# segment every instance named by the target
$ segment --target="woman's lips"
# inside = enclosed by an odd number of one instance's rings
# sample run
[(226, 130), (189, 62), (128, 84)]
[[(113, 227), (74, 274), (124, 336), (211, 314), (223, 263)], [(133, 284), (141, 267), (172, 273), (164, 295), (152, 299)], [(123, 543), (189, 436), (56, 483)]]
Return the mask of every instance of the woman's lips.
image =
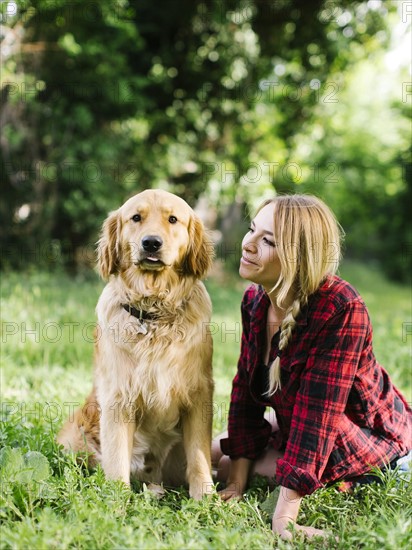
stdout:
[(241, 259), (241, 263), (244, 263), (246, 265), (258, 265), (254, 262), (253, 262), (244, 256), (242, 255)]

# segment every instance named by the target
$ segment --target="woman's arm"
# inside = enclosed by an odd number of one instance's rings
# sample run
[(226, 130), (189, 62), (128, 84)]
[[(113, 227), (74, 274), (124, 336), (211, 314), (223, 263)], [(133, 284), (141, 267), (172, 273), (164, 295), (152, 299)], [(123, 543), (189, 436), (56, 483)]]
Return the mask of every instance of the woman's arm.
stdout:
[[(238, 363), (237, 372), (233, 380), (228, 422), (228, 437), (220, 440), (222, 453), (231, 457), (231, 469), (236, 477), (236, 482), (246, 484), (247, 476), (244, 470), (250, 468), (250, 463), (261, 455), (268, 443), (272, 429), (270, 423), (264, 419), (265, 406), (257, 403), (253, 398), (250, 391), (250, 368), (256, 361), (257, 348), (256, 335), (250, 333), (250, 317), (257, 291), (255, 287), (250, 287), (246, 291), (241, 305), (242, 327), (241, 349)], [(247, 468), (244, 464), (249, 464)]]
[(290, 431), (284, 457), (277, 462), (276, 479), (281, 487), (280, 493), (272, 522), (273, 531), (283, 537), (291, 539), (293, 530), (304, 533), (307, 537), (326, 536), (326, 532), (310, 527), (299, 526), (296, 522), (302, 498), (300, 494), (309, 494), (323, 485), (320, 480), (334, 445), (337, 433), (341, 426), (349, 395), (369, 331), (369, 320), (366, 309), (362, 301), (354, 300), (343, 308), (323, 326), (300, 378), (300, 385), (294, 408)]
[(304, 533), (309, 538), (316, 536), (326, 536), (326, 532), (310, 527), (301, 526), (296, 523), (302, 498), (296, 491), (281, 486), (279, 495), (272, 521), (272, 529), (274, 533), (279, 535), (283, 538), (287, 539), (291, 539), (293, 535), (293, 530)]
[(233, 498), (241, 498), (246, 488), (250, 469), (253, 461), (246, 458), (239, 458), (230, 460), (230, 468), (225, 490), (218, 492), (223, 500), (229, 500)]
[[(337, 434), (348, 427), (345, 411), (348, 400), (361, 359), (365, 352), (365, 344), (370, 336), (369, 331), (369, 320), (363, 301), (354, 300), (348, 303), (328, 320), (320, 330), (309, 354), (304, 367), (300, 374), (299, 389), (296, 395), (289, 433), (284, 456), (277, 462), (276, 479), (278, 484), (297, 491), (301, 494), (310, 494), (322, 486), (321, 478), (335, 444)], [(353, 432), (345, 431), (346, 444), (358, 443)], [(368, 447), (361, 442), (355, 447), (358, 454), (367, 452)]]

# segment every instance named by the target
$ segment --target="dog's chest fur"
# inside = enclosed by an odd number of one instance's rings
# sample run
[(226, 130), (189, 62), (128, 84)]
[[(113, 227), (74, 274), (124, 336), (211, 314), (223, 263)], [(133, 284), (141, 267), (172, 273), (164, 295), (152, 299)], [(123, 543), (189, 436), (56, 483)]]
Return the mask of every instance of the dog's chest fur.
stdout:
[[(110, 400), (110, 407), (125, 420), (136, 423), (131, 463), (131, 477), (143, 481), (159, 482), (163, 479), (162, 468), (171, 450), (182, 439), (181, 416), (191, 397), (196, 390), (197, 376), (189, 376), (186, 385), (182, 384), (180, 360), (185, 351), (175, 344), (171, 345), (169, 339), (156, 336), (150, 339), (150, 332), (146, 335), (138, 335), (138, 341), (123, 346), (120, 361), (118, 343), (113, 340), (106, 339), (98, 352), (104, 354), (106, 360), (98, 362), (102, 365), (107, 364), (104, 374), (98, 378), (97, 391), (98, 399)], [(117, 347), (116, 353), (117, 363), (109, 363), (113, 346)]]
[[(96, 308), (99, 324), (100, 338), (97, 339), (96, 352), (98, 359), (96, 363), (100, 371), (97, 380), (101, 380), (106, 398), (109, 394), (111, 398), (127, 406), (142, 401), (143, 406), (163, 412), (177, 403), (179, 407), (192, 402), (193, 394), (204, 381), (205, 373), (199, 366), (204, 358), (203, 354), (207, 352), (205, 328), (209, 319), (208, 311), (202, 318), (197, 312), (202, 293), (194, 294), (192, 300), (187, 303), (184, 310), (177, 309), (174, 315), (169, 312), (157, 319), (147, 321), (147, 334), (141, 331), (141, 322), (119, 306), (119, 299), (113, 299), (118, 293), (109, 283), (104, 290)], [(190, 323), (182, 321), (192, 318)]]
[(147, 321), (147, 334), (140, 331), (140, 321), (134, 317), (112, 300), (111, 288), (109, 284), (103, 292), (96, 309), (101, 333), (96, 346), (97, 362), (99, 371), (96, 375), (96, 389), (99, 402), (108, 406), (124, 419), (136, 423), (131, 464), (131, 475), (137, 479), (154, 481), (162, 478), (161, 469), (170, 452), (182, 438), (181, 416), (192, 404), (198, 390), (205, 382), (207, 375), (200, 366), (204, 361), (203, 355), (208, 348), (201, 333), (209, 317), (199, 318), (197, 312), (198, 306), (193, 300), (182, 313), (187, 317), (193, 315), (193, 323), (183, 325), (181, 313)]

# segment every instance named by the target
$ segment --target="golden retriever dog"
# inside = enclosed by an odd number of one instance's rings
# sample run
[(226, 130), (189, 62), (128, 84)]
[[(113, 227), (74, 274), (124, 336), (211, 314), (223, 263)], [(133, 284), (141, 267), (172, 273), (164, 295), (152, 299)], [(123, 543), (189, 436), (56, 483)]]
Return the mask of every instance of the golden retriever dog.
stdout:
[(197, 499), (213, 491), (210, 462), (212, 393), (212, 342), (208, 326), (211, 314), (211, 301), (200, 278), (205, 275), (212, 262), (212, 246), (200, 220), (185, 201), (173, 194), (160, 190), (146, 190), (133, 197), (106, 218), (98, 245), (98, 264), (101, 276), (108, 281), (97, 304), (98, 329), (96, 333), (94, 380), (93, 389), (86, 402), (66, 423), (58, 436), (58, 441), (68, 450), (87, 452), (90, 463), (100, 462), (108, 478), (121, 480), (128, 484), (132, 478), (148, 483), (177, 486), (188, 483), (190, 496)]

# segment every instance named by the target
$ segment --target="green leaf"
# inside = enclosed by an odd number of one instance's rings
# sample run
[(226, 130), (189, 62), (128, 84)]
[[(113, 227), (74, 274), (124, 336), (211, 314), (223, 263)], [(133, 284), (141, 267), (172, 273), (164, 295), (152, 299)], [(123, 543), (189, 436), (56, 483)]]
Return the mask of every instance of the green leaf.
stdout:
[(35, 451), (29, 451), (23, 456), (22, 452), (20, 448), (12, 448), (8, 446), (0, 450), (0, 469), (1, 477), (4, 482), (12, 482), (29, 483), (33, 481), (38, 482), (47, 479), (50, 475), (50, 468), (48, 460), (42, 453)]
[(43, 481), (50, 476), (50, 468), (49, 463), (47, 459), (42, 453), (35, 451), (28, 451), (24, 456), (24, 470), (21, 471), (19, 477), (19, 481), (26, 482), (34, 481), (36, 482)]
[(14, 478), (15, 474), (20, 471), (24, 468), (24, 461), (20, 448), (12, 448), (7, 446), (0, 450), (0, 468), (1, 476), (3, 481), (9, 481)]

